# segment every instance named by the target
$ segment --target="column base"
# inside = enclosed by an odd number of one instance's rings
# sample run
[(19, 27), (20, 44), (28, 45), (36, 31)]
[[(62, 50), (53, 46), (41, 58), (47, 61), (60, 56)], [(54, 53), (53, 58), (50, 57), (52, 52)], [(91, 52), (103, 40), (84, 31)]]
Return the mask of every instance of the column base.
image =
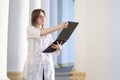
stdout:
[(8, 72), (7, 74), (10, 79), (8, 80), (21, 80), (22, 78), (22, 72)]
[(76, 70), (78, 69), (73, 68), (70, 73), (70, 80), (85, 80), (86, 73), (84, 72), (80, 72)]
[(4, 79), (0, 79), (1, 80), (10, 80), (8, 77)]

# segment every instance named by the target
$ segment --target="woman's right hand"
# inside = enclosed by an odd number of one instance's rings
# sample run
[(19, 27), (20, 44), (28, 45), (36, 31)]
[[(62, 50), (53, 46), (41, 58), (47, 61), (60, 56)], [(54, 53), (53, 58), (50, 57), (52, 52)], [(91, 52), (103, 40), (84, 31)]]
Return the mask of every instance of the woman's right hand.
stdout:
[(63, 23), (59, 24), (60, 29), (67, 28), (68, 26), (68, 22), (61, 22)]

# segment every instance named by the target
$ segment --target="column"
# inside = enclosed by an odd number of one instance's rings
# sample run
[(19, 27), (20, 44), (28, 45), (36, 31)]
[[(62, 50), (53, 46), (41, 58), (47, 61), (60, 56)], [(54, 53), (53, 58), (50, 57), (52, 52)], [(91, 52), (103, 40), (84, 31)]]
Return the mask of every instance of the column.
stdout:
[(29, 13), (30, 18), (29, 16), (30, 24), (31, 22), (31, 14), (34, 9), (40, 9), (41, 7), (41, 1), (43, 0), (30, 0), (29, 10), (30, 8)]
[(0, 0), (0, 80), (9, 80), (7, 76), (7, 47), (8, 43), (7, 45), (8, 33), (8, 21), (9, 7), (9, 0)]
[(120, 1), (118, 0), (92, 0), (90, 1), (88, 0), (88, 35), (88, 45), (87, 52), (88, 57), (87, 69), (87, 73), (86, 80), (119, 80), (120, 78), (119, 74), (120, 72), (120, 68), (119, 70), (120, 64), (120, 35), (119, 37), (120, 31), (120, 7), (119, 9), (120, 5), (119, 6)]
[(46, 15), (46, 22), (45, 27), (50, 27), (50, 0), (42, 0), (41, 3), (41, 7), (44, 11), (45, 9)]
[[(57, 10), (58, 6), (57, 3), (59, 1), (55, 0), (51, 0), (50, 3), (50, 27), (52, 27), (58, 25), (58, 19), (57, 21), (58, 17), (57, 19), (58, 15), (58, 11), (57, 13), (58, 8)], [(55, 55), (53, 55), (53, 58), (55, 67), (59, 67), (57, 64), (57, 56)], [(55, 41), (58, 35), (58, 31), (56, 31), (52, 33), (52, 36)]]
[(27, 28), (29, 20), (29, 0), (10, 0), (10, 4), (9, 8), (10, 12), (9, 15), (9, 24), (8, 37), (9, 35), (8, 40), (8, 71), (11, 72), (16, 72), (21, 71), (19, 72), (23, 71), (24, 64), (26, 60), (27, 54), (27, 48), (28, 50), (27, 45)]
[(75, 56), (74, 67), (71, 72), (70, 74), (72, 74), (72, 78), (71, 76), (70, 80), (84, 80), (86, 72), (87, 60), (86, 62), (87, 58), (87, 0), (75, 0), (75, 21), (78, 22), (79, 22), (79, 24), (76, 29), (75, 32)]

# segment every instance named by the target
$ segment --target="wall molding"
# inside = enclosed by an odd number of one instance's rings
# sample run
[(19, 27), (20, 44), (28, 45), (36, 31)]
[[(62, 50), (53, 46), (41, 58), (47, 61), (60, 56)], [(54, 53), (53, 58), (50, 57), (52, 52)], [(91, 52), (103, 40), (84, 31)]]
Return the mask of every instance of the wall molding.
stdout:
[(56, 68), (65, 67), (71, 66), (74, 66), (74, 63), (67, 63), (63, 64), (59, 63), (53, 66)]
[(58, 63), (59, 67), (63, 67), (74, 66), (74, 63), (66, 63), (64, 64)]

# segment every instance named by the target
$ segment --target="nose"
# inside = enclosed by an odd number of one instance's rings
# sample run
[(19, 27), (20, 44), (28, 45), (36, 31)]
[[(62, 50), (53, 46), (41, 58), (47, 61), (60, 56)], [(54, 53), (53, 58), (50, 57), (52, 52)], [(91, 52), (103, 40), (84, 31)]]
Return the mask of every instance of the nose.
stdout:
[(41, 17), (43, 18), (39, 18), (44, 22), (45, 21), (45, 17)]
[(44, 16), (43, 18), (41, 18), (42, 21), (46, 21), (45, 20)]

